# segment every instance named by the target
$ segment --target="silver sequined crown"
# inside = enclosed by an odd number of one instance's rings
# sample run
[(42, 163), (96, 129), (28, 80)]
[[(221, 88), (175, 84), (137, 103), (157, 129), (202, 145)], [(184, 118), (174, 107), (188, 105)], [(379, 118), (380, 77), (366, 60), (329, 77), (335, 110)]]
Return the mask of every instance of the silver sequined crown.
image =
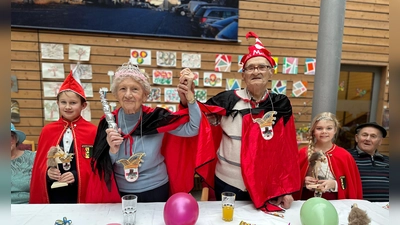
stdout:
[(122, 76), (134, 76), (138, 77), (144, 81), (147, 81), (148, 77), (141, 72), (138, 66), (129, 61), (128, 63), (125, 63), (116, 70), (115, 74), (115, 78)]

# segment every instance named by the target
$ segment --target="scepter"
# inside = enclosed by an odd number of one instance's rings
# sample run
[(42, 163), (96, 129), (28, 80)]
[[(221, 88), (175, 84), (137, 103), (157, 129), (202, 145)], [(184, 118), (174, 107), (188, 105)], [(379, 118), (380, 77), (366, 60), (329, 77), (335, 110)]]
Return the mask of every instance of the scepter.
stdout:
[(111, 128), (116, 129), (114, 130), (118, 131), (118, 127), (116, 123), (113, 115), (111, 112), (110, 107), (108, 103), (106, 98), (106, 94), (105, 93), (107, 92), (105, 87), (105, 91), (104, 88), (100, 88), (99, 92), (100, 96), (100, 100), (102, 104), (104, 115), (105, 113), (105, 118), (108, 124), (108, 127)]

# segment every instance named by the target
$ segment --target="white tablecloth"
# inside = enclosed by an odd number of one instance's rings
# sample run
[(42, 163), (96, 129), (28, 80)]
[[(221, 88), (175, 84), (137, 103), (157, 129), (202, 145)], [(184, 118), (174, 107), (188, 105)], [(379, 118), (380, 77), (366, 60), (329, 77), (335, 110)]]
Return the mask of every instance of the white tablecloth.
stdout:
[[(53, 225), (55, 220), (64, 218), (64, 216), (71, 220), (73, 225), (106, 225), (110, 223), (122, 223), (122, 213), (121, 204), (27, 204), (23, 205), (11, 204), (11, 218), (12, 224), (19, 225)], [(233, 224), (238, 225), (242, 220), (246, 222), (253, 223), (259, 225), (297, 225), (301, 225), (300, 218), (300, 209), (304, 201), (297, 201), (293, 202), (292, 207), (284, 213), (284, 218), (274, 216), (266, 214), (260, 210), (256, 210), (251, 202), (237, 200), (234, 213), (234, 220), (229, 223), (222, 221), (221, 216), (221, 203), (218, 201), (210, 201), (208, 202), (198, 202), (200, 210), (198, 219), (196, 224), (201, 225)], [(372, 221), (371, 225), (389, 225), (389, 210), (382, 207), (387, 203), (373, 203), (362, 200), (335, 200), (330, 202), (335, 206), (339, 215), (340, 225), (348, 224), (347, 219), (352, 203), (357, 203), (360, 209), (366, 210)], [(161, 225), (165, 224), (163, 218), (163, 210), (165, 203), (139, 203), (137, 211), (137, 225)]]

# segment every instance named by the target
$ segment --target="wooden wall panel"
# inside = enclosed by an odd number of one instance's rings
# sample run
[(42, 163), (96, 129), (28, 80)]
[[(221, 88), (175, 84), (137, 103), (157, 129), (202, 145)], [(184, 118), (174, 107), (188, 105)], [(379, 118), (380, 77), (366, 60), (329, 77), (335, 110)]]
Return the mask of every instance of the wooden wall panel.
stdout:
[[(153, 69), (164, 69), (156, 66), (156, 50), (177, 51), (177, 68), (165, 68), (173, 71), (173, 88), (177, 83), (181, 66), (181, 53), (202, 53), (202, 68), (194, 71), (200, 72), (199, 88), (203, 88), (202, 72), (213, 71), (216, 54), (227, 54), (232, 56), (232, 63), (231, 72), (223, 73), (224, 78), (234, 78), (241, 79), (241, 74), (236, 72), (238, 68), (238, 56), (247, 52), (248, 46), (254, 44), (254, 39), (246, 40), (244, 35), (251, 30), (258, 34), (261, 40), (274, 56), (279, 58), (278, 73), (273, 75), (274, 80), (287, 80), (287, 93), (289, 97), (292, 90), (293, 82), (300, 80), (308, 81), (308, 90), (306, 95), (298, 98), (290, 97), (292, 104), (297, 127), (306, 125), (311, 121), (312, 101), (314, 86), (314, 76), (304, 75), (305, 58), (315, 58), (317, 45), (320, 0), (243, 0), (239, 2), (240, 14), (238, 34), (239, 38), (239, 43), (231, 43), (171, 38), (144, 37), (125, 35), (97, 34), (78, 32), (52, 31), (36, 29), (19, 29), (13, 28), (11, 34), (11, 66), (12, 74), (18, 77), (19, 93), (11, 93), (11, 98), (16, 100), (20, 103), (21, 122), (16, 124), (17, 128), (26, 132), (29, 139), (37, 141), (41, 128), (50, 122), (44, 121), (43, 108), (43, 99), (56, 99), (43, 97), (43, 91), (42, 82), (52, 80), (41, 78), (41, 67), (43, 62), (64, 63), (65, 76), (69, 73), (70, 64), (76, 62), (68, 60), (68, 44), (79, 44), (91, 46), (91, 55), (88, 63), (92, 65), (94, 79), (82, 81), (93, 83), (94, 97), (88, 99), (92, 113), (92, 123), (97, 125), (99, 119), (103, 114), (99, 99), (98, 88), (103, 87), (109, 87), (109, 78), (106, 74), (110, 70), (114, 70), (129, 59), (130, 49), (146, 49), (152, 51), (152, 66), (141, 66), (150, 75)], [(346, 5), (345, 22), (342, 51), (342, 63), (347, 64), (381, 66), (385, 71), (388, 64), (389, 38), (389, 0), (347, 0)], [(58, 43), (64, 45), (64, 60), (49, 60), (41, 59), (40, 48), (40, 43)], [(282, 67), (283, 57), (299, 57), (298, 75), (282, 74)], [(206, 87), (209, 98), (225, 89), (225, 80), (220, 87)], [(388, 107), (388, 89), (382, 86), (381, 102)], [(155, 87), (160, 87), (162, 91), (162, 99), (164, 99), (164, 88), (169, 86), (151, 85)], [(116, 99), (110, 94), (106, 96), (111, 102)], [(62, 81), (62, 79), (57, 79), (53, 81)], [(152, 103), (153, 107), (159, 103)]]

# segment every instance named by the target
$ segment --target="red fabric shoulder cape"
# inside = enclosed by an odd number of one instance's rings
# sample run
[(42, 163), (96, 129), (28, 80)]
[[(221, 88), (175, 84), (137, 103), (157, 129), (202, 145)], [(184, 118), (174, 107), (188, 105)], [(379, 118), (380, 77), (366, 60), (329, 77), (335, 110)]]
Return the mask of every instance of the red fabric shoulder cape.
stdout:
[(90, 158), (86, 158), (84, 148), (88, 146), (93, 146), (97, 128), (96, 126), (85, 120), (81, 116), (78, 119), (72, 122), (66, 121), (62, 118), (55, 122), (49, 124), (44, 127), (40, 135), (38, 142), (38, 147), (32, 171), (32, 175), (30, 187), (30, 203), (49, 203), (48, 193), (46, 179), (47, 167), (47, 155), (50, 148), (59, 144), (67, 127), (70, 126), (74, 137), (74, 146), (75, 152), (74, 159), (76, 160), (78, 181), (78, 190), (77, 203), (83, 203), (86, 197), (87, 185), (89, 177), (91, 173)]
[[(193, 137), (180, 137), (167, 133), (165, 133), (161, 151), (165, 158), (169, 178), (171, 195), (180, 192), (190, 192), (194, 186), (194, 176), (196, 173), (203, 177), (208, 179), (214, 175), (215, 157), (215, 151), (211, 128), (206, 117), (202, 115), (199, 131), (198, 135)], [(104, 181), (100, 178), (97, 172), (90, 177), (86, 202), (91, 203), (117, 203), (121, 201), (113, 174), (112, 175), (111, 190), (109, 191)], [(188, 121), (188, 117), (184, 120), (177, 120), (166, 126), (156, 129), (160, 132), (164, 132), (174, 129), (181, 124)], [(188, 115), (188, 110), (184, 109), (172, 114), (173, 115)], [(150, 110), (151, 109), (145, 108), (143, 110)]]
[[(328, 152), (329, 156), (328, 158), (328, 162), (338, 185), (338, 199), (363, 199), (362, 189), (362, 185), (361, 180), (359, 173), (358, 168), (353, 158), (350, 153), (346, 150), (336, 145), (333, 149)], [(308, 147), (304, 147), (299, 150), (299, 162), (301, 174), (301, 187), (305, 186), (304, 185), (304, 181), (309, 165), (307, 154)], [(299, 192), (296, 192), (293, 196), (295, 200), (307, 200), (305, 199), (301, 199), (302, 193), (302, 187)], [(342, 181), (344, 181), (343, 186)]]

